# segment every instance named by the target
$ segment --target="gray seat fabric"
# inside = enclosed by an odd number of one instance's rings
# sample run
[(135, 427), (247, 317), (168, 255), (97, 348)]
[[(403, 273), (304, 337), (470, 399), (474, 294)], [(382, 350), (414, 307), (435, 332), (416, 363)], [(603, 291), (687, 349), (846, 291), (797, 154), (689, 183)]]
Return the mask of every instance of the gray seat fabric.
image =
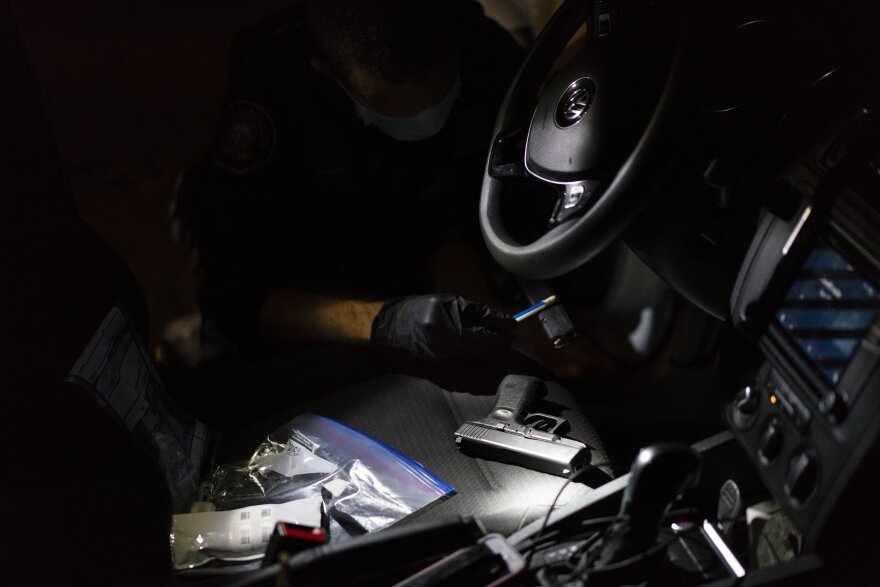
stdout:
[[(410, 517), (405, 521), (459, 515), (475, 515), (481, 517), (489, 530), (507, 533), (544, 514), (565, 481), (561, 478), (511, 465), (477, 459), (461, 454), (455, 446), (453, 433), (463, 421), (487, 416), (494, 404), (495, 395), (475, 395), (445, 390), (424, 379), (399, 375), (387, 375), (318, 398), (297, 408), (297, 412), (310, 411), (338, 420), (371, 436), (419, 462), (456, 489), (455, 495)], [(596, 485), (609, 478), (611, 473), (606, 452), (596, 432), (569, 391), (557, 384), (548, 383), (548, 395), (540, 407), (541, 411), (561, 415), (569, 420), (572, 429), (567, 435), (592, 447), (591, 463), (599, 468), (587, 482)], [(567, 489), (560, 500), (560, 504), (591, 489), (588, 485), (578, 483)]]
[[(514, 532), (520, 525), (545, 513), (565, 479), (510, 465), (471, 458), (457, 451), (453, 434), (463, 422), (487, 416), (494, 404), (496, 387), (507, 373), (538, 374), (535, 364), (514, 353), (500, 357), (467, 358), (442, 364), (413, 364), (412, 358), (395, 360), (373, 348), (304, 348), (255, 362), (197, 374), (197, 379), (178, 380), (173, 386), (180, 394), (190, 394), (186, 401), (198, 415), (224, 434), (215, 463), (245, 460), (266, 435), (306, 410), (333, 418), (371, 436), (419, 462), (456, 489), (456, 495), (407, 518), (404, 523), (419, 519), (461, 515), (477, 515), (496, 532)], [(599, 469), (565, 491), (560, 504), (607, 480), (612, 473), (604, 446), (572, 394), (560, 385), (548, 382), (548, 395), (535, 410), (565, 417), (571, 424), (570, 436), (592, 447), (592, 463)], [(392, 374), (408, 369), (409, 375)]]

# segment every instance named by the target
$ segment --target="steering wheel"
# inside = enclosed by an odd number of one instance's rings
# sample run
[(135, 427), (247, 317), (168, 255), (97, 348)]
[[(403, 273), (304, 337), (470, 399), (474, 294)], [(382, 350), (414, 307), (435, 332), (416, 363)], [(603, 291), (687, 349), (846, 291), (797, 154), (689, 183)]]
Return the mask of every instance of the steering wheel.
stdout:
[[(536, 280), (559, 276), (584, 264), (617, 238), (655, 195), (674, 157), (674, 139), (683, 109), (685, 8), (674, 8), (672, 30), (659, 32), (645, 49), (632, 41), (648, 28), (640, 29), (632, 12), (605, 10), (606, 1), (567, 0), (550, 19), (521, 67), (502, 102), (483, 179), (480, 206), (480, 224), (487, 247), (500, 265), (515, 275)], [(552, 187), (558, 197), (547, 232), (530, 244), (521, 244), (510, 234), (502, 213), (502, 198), (511, 182), (536, 182)], [(588, 42), (541, 88), (542, 82), (577, 30), (589, 20)], [(640, 66), (660, 53), (657, 38), (666, 51), (662, 68)], [(532, 116), (526, 127), (525, 119), (531, 110)]]

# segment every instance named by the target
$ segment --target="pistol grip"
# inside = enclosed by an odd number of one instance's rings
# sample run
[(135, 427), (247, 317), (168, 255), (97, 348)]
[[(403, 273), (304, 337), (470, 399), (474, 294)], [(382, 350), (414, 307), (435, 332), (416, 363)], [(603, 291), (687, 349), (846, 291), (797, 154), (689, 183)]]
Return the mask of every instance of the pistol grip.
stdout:
[(495, 405), (490, 415), (491, 419), (502, 422), (522, 424), (531, 406), (545, 395), (547, 391), (545, 383), (540, 378), (518, 375), (507, 375), (498, 387)]

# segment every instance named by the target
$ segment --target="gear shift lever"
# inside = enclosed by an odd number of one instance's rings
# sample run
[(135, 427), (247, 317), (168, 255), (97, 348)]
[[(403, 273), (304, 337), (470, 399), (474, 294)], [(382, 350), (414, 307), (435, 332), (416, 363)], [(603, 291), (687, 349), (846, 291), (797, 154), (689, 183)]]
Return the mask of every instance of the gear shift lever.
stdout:
[(620, 520), (609, 527), (605, 534), (601, 551), (595, 564), (597, 569), (629, 558), (645, 551), (655, 544), (660, 525), (673, 501), (682, 493), (696, 484), (699, 478), (700, 461), (696, 452), (688, 444), (667, 442), (656, 444), (641, 450), (630, 468), (631, 477), (624, 492), (619, 513)]

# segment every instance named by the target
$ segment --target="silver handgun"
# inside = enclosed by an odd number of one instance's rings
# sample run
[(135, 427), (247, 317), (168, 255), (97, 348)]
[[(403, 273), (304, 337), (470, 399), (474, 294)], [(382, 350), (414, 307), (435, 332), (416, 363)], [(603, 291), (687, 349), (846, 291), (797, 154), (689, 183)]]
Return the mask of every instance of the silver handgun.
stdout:
[(547, 393), (545, 384), (538, 378), (514, 375), (507, 375), (498, 388), (496, 403), (491, 413), (485, 418), (465, 422), (455, 433), (455, 442), (462, 452), (480, 458), (509, 463), (552, 474), (567, 477), (590, 463), (590, 451), (586, 444), (561, 436), (561, 432), (567, 424), (566, 419), (546, 414), (529, 412), (530, 407)]

